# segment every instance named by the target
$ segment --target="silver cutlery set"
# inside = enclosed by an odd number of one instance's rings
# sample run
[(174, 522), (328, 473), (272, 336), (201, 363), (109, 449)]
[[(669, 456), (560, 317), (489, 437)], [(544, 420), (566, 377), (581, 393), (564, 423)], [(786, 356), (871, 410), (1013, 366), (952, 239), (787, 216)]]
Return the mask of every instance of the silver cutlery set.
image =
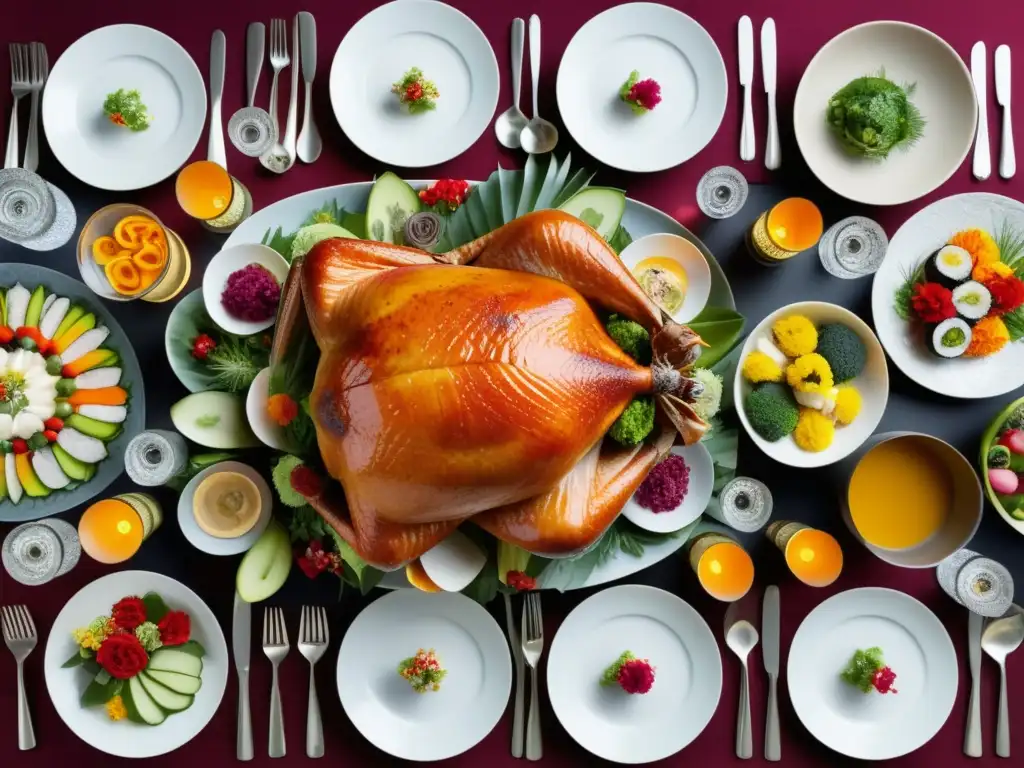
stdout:
[[(49, 68), (46, 47), (41, 43), (34, 42), (26, 44), (10, 44), (12, 84), (11, 90), (13, 97), (4, 164), (3, 168), (14, 168), (21, 167), (33, 172), (37, 170), (39, 161), (39, 104), (41, 92), (48, 76)], [(21, 97), (30, 96), (30, 114), (23, 162), (19, 167), (19, 121), (18, 108)]]
[(968, 637), (969, 662), (972, 682), (963, 751), (969, 757), (981, 757), (983, 753), (981, 729), (981, 655), (983, 651), (998, 664), (1000, 671), (1000, 687), (996, 742), (996, 755), (1005, 758), (1010, 757), (1010, 734), (1007, 681), (1005, 664), (1007, 656), (1018, 648), (1024, 640), (1024, 610), (1014, 605), (1005, 617), (987, 620), (974, 612), (969, 612)]
[[(768, 105), (768, 122), (765, 155), (765, 167), (773, 171), (781, 166), (781, 152), (776, 107), (777, 50), (775, 21), (768, 17), (762, 24), (760, 35), (762, 63), (762, 77)], [(744, 15), (740, 18), (738, 26), (738, 47), (739, 79), (743, 94), (742, 122), (740, 144), (740, 158), (744, 161), (754, 161), (756, 154), (756, 141), (752, 109), (752, 99), (754, 52), (753, 26), (749, 16)]]
[[(538, 671), (544, 648), (544, 631), (540, 592), (532, 591), (524, 596), (521, 618), (518, 631), (510, 594), (504, 594), (507, 632), (514, 663), (515, 677), (515, 694), (511, 751), (513, 757), (537, 761), (543, 757)], [(530, 704), (524, 731), (525, 681), (525, 666), (530, 668)]]
[(513, 104), (495, 120), (495, 132), (500, 143), (508, 149), (522, 149), (529, 154), (543, 154), (554, 150), (558, 141), (558, 130), (552, 123), (539, 115), (538, 103), (539, 81), (541, 62), (541, 21), (535, 13), (529, 20), (529, 44), (532, 85), (532, 118), (528, 120), (520, 108), (520, 101), (523, 55), (526, 25), (522, 18), (513, 19), (511, 42), (512, 86)]
[[(975, 179), (986, 180), (991, 176), (992, 168), (988, 120), (988, 107), (987, 46), (982, 40), (972, 46), (970, 64), (971, 74), (978, 103), (978, 117), (972, 168)], [(996, 100), (1002, 109), (999, 174), (1004, 179), (1012, 178), (1016, 170), (1011, 111), (1011, 55), (1009, 46), (1004, 44), (997, 48), (994, 55)]]
[[(309, 663), (309, 685), (306, 734), (306, 753), (308, 757), (316, 758), (324, 756), (323, 728), (314, 675), (315, 666), (325, 653), (330, 641), (326, 608), (303, 606), (301, 613), (298, 638), (298, 651)], [(268, 742), (268, 755), (273, 758), (286, 756), (286, 745), (282, 701), (280, 693), (278, 674), (279, 667), (290, 651), (291, 647), (283, 612), (280, 607), (266, 607), (264, 613), (262, 644), (264, 652), (273, 667)], [(250, 661), (251, 623), (251, 605), (235, 595), (232, 636), (233, 653), (239, 680), (239, 695), (236, 755), (239, 760), (248, 761), (254, 758), (248, 682)]]

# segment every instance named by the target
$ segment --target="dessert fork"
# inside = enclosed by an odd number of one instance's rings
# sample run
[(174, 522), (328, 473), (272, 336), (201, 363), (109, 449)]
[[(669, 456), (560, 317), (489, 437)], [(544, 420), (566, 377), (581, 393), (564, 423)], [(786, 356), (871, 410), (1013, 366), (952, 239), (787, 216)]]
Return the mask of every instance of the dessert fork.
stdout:
[(323, 727), (316, 688), (314, 671), (315, 665), (323, 656), (329, 644), (329, 632), (326, 611), (323, 607), (304, 606), (301, 613), (298, 650), (310, 663), (306, 740), (306, 752), (308, 757), (315, 758), (324, 756)]
[(526, 731), (526, 746), (525, 751), (527, 759), (535, 761), (542, 759), (542, 745), (539, 703), (538, 669), (544, 646), (540, 594), (536, 592), (529, 592), (524, 602), (522, 618), (522, 627), (523, 653), (526, 664), (530, 667), (531, 679), (531, 688), (530, 703)]
[(0, 612), (3, 636), (6, 644), (14, 656), (17, 664), (18, 704), (18, 727), (19, 749), (24, 750), (32, 749), (36, 746), (36, 742), (24, 685), (23, 664), (25, 660), (37, 644), (37, 632), (31, 616), (26, 606), (22, 605), (4, 606)]
[(18, 168), (18, 139), (18, 106), (20, 99), (31, 91), (31, 71), (29, 46), (11, 43), (9, 47), (11, 62), (11, 72), (12, 82), (11, 91), (14, 99), (12, 107), (8, 138), (4, 164), (4, 168)]
[(263, 649), (273, 668), (270, 712), (268, 753), (270, 757), (285, 757), (286, 749), (282, 707), (278, 677), (278, 667), (290, 650), (282, 609), (269, 607), (265, 609), (264, 621)]
[(34, 42), (30, 44), (31, 64), (30, 84), (31, 94), (30, 114), (24, 159), (22, 167), (33, 172), (37, 170), (39, 161), (38, 147), (39, 138), (38, 119), (40, 95), (48, 75), (48, 61), (46, 48), (42, 43)]

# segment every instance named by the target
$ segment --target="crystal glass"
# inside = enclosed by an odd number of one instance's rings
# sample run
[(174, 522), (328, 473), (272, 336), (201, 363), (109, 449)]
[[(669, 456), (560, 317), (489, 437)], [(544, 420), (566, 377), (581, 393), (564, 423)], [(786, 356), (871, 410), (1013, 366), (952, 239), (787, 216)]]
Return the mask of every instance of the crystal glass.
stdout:
[(760, 530), (768, 521), (772, 512), (772, 496), (769, 489), (760, 481), (746, 477), (736, 477), (723, 487), (717, 499), (710, 504), (706, 511), (712, 517), (738, 531), (748, 533)]
[(49, 517), (38, 522), (54, 531), (60, 539), (63, 555), (61, 564), (56, 576), (59, 577), (69, 572), (78, 564), (81, 554), (81, 546), (76, 528), (68, 522), (56, 517)]
[(251, 157), (258, 157), (266, 152), (274, 145), (275, 139), (274, 125), (271, 117), (267, 111), (254, 107), (247, 107), (238, 110), (232, 116), (228, 124), (228, 135), (233, 145), (242, 153)]
[(74, 235), (77, 225), (77, 215), (73, 204), (67, 194), (49, 182), (45, 183), (55, 204), (55, 215), (49, 226), (38, 235), (22, 240), (20, 244), (27, 249), (38, 251), (50, 251), (65, 245)]
[(27, 585), (38, 585), (46, 583), (58, 575), (63, 559), (63, 551), (59, 535), (52, 528), (36, 523), (29, 523), (17, 527), (10, 532), (3, 542), (2, 561), (5, 569), (14, 581)]
[(885, 232), (879, 224), (871, 219), (860, 216), (851, 216), (837, 223), (826, 231), (819, 243), (819, 257), (824, 268), (832, 275), (844, 279), (854, 279), (872, 274), (879, 269), (887, 251), (888, 239)]
[(53, 225), (56, 215), (56, 201), (46, 181), (33, 172), (18, 168), (0, 169), (0, 237), (19, 244), (43, 234)]
[(936, 569), (936, 576), (942, 589), (957, 602), (980, 615), (990, 617), (1001, 617), (1013, 604), (1014, 586), (1012, 576), (1004, 566), (969, 549), (961, 549), (941, 562)]
[(188, 462), (188, 449), (184, 439), (179, 433), (163, 430), (147, 430), (134, 437), (125, 450), (125, 468), (128, 475), (137, 485), (150, 487), (163, 485), (173, 477), (184, 471)]
[(705, 173), (698, 183), (696, 196), (699, 208), (707, 216), (714, 219), (726, 219), (738, 213), (745, 203), (749, 192), (748, 184), (744, 176), (737, 170), (728, 166), (718, 166)]

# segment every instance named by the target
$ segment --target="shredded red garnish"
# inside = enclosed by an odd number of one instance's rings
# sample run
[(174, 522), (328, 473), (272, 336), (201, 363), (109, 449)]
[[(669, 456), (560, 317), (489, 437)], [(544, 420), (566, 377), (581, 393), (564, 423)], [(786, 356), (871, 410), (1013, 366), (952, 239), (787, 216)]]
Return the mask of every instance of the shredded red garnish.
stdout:
[(889, 666), (885, 666), (875, 672), (872, 678), (872, 684), (877, 691), (882, 694), (891, 693), (895, 694), (899, 692), (893, 686), (896, 679), (896, 675)]
[(299, 406), (288, 394), (281, 393), (269, 397), (267, 404), (267, 411), (272, 420), (280, 426), (284, 427), (291, 423), (298, 416)]
[(628, 95), (629, 100), (649, 110), (652, 109), (662, 101), (660, 85), (652, 78), (637, 81), (631, 88)]
[(635, 694), (646, 694), (651, 690), (655, 677), (654, 669), (646, 659), (633, 659), (624, 662), (620, 668), (617, 680), (620, 686), (626, 693)]
[(121, 113), (116, 112), (109, 115), (110, 120), (117, 125), (124, 126), (127, 124), (124, 118)]

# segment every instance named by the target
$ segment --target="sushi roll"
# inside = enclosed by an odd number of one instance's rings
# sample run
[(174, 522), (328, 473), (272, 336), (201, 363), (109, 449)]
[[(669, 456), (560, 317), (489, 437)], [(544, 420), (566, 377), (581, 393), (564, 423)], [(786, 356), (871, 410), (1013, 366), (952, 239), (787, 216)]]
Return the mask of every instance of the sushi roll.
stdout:
[(970, 253), (962, 247), (951, 245), (946, 245), (938, 250), (925, 262), (925, 277), (927, 281), (939, 283), (947, 287), (951, 288), (970, 279), (973, 263)]
[(935, 354), (943, 358), (950, 359), (962, 356), (970, 345), (972, 337), (972, 331), (970, 325), (961, 318), (950, 318), (939, 323), (931, 328), (929, 342), (929, 349)]
[(972, 324), (988, 315), (992, 305), (992, 297), (990, 292), (983, 284), (970, 280), (954, 288), (952, 292), (954, 305), (958, 314)]

